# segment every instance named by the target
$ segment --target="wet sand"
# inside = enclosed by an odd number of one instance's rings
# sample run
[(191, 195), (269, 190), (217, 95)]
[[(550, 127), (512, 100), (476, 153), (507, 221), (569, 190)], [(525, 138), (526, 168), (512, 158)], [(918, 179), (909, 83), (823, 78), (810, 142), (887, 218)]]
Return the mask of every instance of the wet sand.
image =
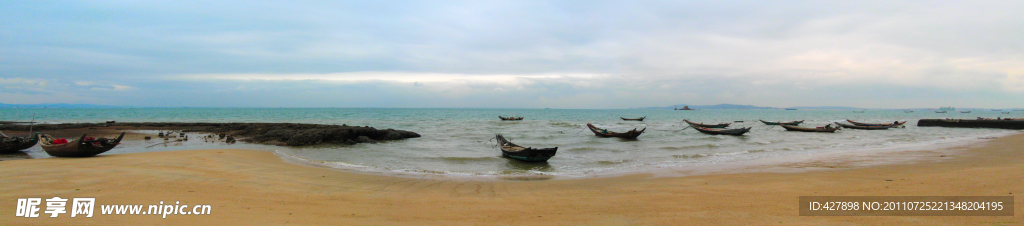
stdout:
[[(1017, 206), (1014, 217), (934, 217), (918, 216), (896, 217), (811, 217), (798, 215), (798, 196), (1015, 196), (1015, 203), (1021, 204), (1024, 191), (1024, 134), (1016, 134), (965, 147), (908, 153), (887, 153), (868, 158), (847, 159), (839, 158), (809, 160), (775, 167), (793, 169), (786, 172), (735, 173), (676, 177), (657, 177), (647, 174), (592, 179), (527, 181), (519, 180), (481, 181), (395, 177), (289, 164), (270, 152), (243, 150), (203, 150), (104, 155), (91, 158), (58, 158), (0, 161), (0, 222), (15, 224), (49, 225), (90, 224), (101, 225), (124, 224), (153, 225), (201, 224), (208, 225), (352, 224), (367, 225), (428, 225), (495, 224), (507, 225), (566, 224), (607, 225), (1011, 225), (1024, 225), (1024, 207)], [(97, 198), (97, 205), (120, 204), (150, 205), (161, 202), (212, 206), (211, 215), (168, 215), (165, 219), (158, 215), (100, 215), (98, 205), (92, 218), (70, 217), (67, 213), (51, 219), (47, 213), (38, 218), (14, 218), (16, 199), (21, 198), (54, 198)], [(917, 155), (923, 162), (865, 166), (861, 161), (883, 161), (890, 155)]]

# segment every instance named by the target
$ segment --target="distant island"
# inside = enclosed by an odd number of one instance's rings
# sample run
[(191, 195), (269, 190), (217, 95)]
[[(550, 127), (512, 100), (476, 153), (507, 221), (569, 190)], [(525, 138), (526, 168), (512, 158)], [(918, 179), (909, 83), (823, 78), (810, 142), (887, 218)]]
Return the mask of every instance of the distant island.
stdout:
[(723, 104), (713, 105), (699, 105), (681, 104), (669, 106), (661, 107), (644, 107), (638, 109), (674, 109), (679, 107), (677, 106), (687, 106), (692, 109), (698, 110), (701, 109), (705, 109), (709, 110), (714, 109), (729, 109), (752, 110), (794, 109), (837, 109), (841, 110), (856, 109), (864, 109), (862, 108), (849, 107), (841, 106), (799, 106), (782, 108), (772, 107), (765, 107), (750, 105)]
[(865, 108), (860, 108), (841, 106), (797, 106), (793, 107), (789, 107), (787, 108), (796, 109), (806, 109), (810, 110), (815, 109), (834, 109), (842, 110), (859, 109), (863, 109)]
[(52, 104), (8, 104), (0, 103), (0, 108), (124, 108), (125, 106), (98, 105), (90, 104), (68, 104), (64, 103)]
[(681, 104), (674, 105), (663, 107), (645, 107), (639, 109), (669, 109), (669, 110), (677, 108), (677, 106), (687, 106), (692, 109), (698, 110), (707, 109), (778, 109), (780, 108), (768, 107), (762, 107), (750, 105), (738, 105), (730, 104), (708, 105), (701, 105)]
[[(688, 106), (690, 109), (697, 110), (728, 109), (751, 110), (771, 110), (775, 109), (780, 110), (793, 110), (791, 109), (800, 110), (880, 110), (902, 110), (906, 111), (921, 110), (934, 110), (938, 108), (917, 108), (897, 109), (865, 108), (842, 106), (797, 106), (781, 108), (773, 107), (765, 107), (750, 105), (721, 104), (715, 105), (701, 105), (679, 104), (677, 105), (673, 105), (662, 107), (650, 107), (632, 108), (635, 109), (663, 109), (672, 110), (677, 108), (682, 109), (678, 106)], [(990, 109), (993, 111), (1023, 111), (1019, 108), (1003, 108), (1001, 109)], [(990, 110), (987, 108), (959, 108), (962, 110)]]

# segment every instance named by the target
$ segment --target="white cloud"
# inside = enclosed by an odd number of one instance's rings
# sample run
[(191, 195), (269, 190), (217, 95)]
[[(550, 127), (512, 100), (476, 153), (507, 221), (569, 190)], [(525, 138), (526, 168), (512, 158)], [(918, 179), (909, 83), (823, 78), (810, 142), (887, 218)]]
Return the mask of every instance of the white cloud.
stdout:
[[(45, 78), (65, 82), (76, 94), (100, 96), (107, 92), (145, 92), (172, 84), (218, 83), (223, 86), (194, 92), (251, 91), (285, 94), (270, 85), (287, 83), (302, 87), (320, 84), (377, 88), (396, 94), (456, 99), (493, 94), (546, 93), (521, 101), (521, 105), (633, 106), (645, 95), (654, 106), (680, 102), (832, 105), (835, 100), (812, 99), (808, 93), (789, 93), (779, 90), (846, 92), (832, 96), (849, 103), (879, 102), (847, 87), (884, 87), (953, 93), (984, 92), (991, 94), (979, 98), (1012, 104), (1024, 91), (1024, 41), (1019, 34), (1024, 26), (1019, 14), (1022, 2), (937, 1), (929, 2), (860, 2), (838, 1), (780, 2), (687, 2), (683, 1), (607, 2), (444, 2), (395, 4), (374, 2), (311, 2), (257, 3), (181, 1), (173, 3), (139, 3), (69, 2), (76, 7), (29, 2), (0, 9), (0, 19), (16, 22), (0, 28), (5, 45), (0, 46), (0, 66), (6, 70), (0, 77)], [(67, 15), (112, 14), (111, 20)], [(39, 13), (57, 9), (71, 12), (58, 15)], [(53, 87), (32, 91), (22, 87), (20, 92), (51, 92)], [(894, 93), (915, 103), (915, 95)]]

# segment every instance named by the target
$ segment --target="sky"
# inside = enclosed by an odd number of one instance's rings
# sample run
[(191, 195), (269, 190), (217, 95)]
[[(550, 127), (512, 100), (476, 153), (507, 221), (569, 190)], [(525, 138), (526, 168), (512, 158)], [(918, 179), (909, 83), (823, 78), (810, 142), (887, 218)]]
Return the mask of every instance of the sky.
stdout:
[(1024, 1), (340, 1), (0, 1), (0, 104), (72, 103), (148, 107), (374, 107), (409, 108), (628, 108), (676, 105), (744, 104), (773, 107), (808, 106), (846, 106), (868, 108), (936, 108), (942, 106), (989, 108), (1024, 108)]

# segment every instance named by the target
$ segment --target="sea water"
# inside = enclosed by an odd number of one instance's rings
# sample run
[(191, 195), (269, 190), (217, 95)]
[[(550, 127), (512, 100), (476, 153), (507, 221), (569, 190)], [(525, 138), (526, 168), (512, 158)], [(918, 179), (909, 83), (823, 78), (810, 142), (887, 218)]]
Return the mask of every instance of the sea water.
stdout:
[[(31, 121), (34, 114), (37, 123), (101, 122), (113, 120), (120, 122), (250, 122), (305, 123), (364, 126), (414, 131), (423, 137), (374, 144), (338, 145), (321, 145), (302, 147), (284, 147), (238, 143), (234, 144), (212, 144), (196, 141), (173, 145), (158, 145), (161, 141), (127, 142), (107, 153), (123, 153), (220, 148), (238, 148), (272, 151), (288, 159), (312, 163), (316, 165), (368, 172), (396, 172), (405, 174), (467, 176), (547, 175), (573, 177), (615, 174), (625, 172), (641, 172), (665, 168), (693, 166), (729, 162), (734, 163), (761, 159), (829, 152), (851, 152), (888, 147), (903, 148), (965, 138), (1001, 135), (1015, 132), (1011, 130), (931, 127), (919, 127), (915, 125), (918, 119), (931, 118), (1022, 117), (1024, 112), (1005, 114), (993, 111), (958, 112), (941, 114), (930, 111), (874, 110), (859, 111), (843, 110), (711, 110), (679, 111), (667, 109), (622, 109), (600, 110), (560, 109), (387, 109), (365, 108), (203, 108), (11, 109), (0, 109), (0, 121)], [(759, 120), (784, 121), (805, 120), (801, 126), (814, 127), (848, 119), (861, 122), (884, 123), (907, 120), (906, 127), (886, 130), (858, 130), (846, 129), (831, 133), (789, 132), (778, 126), (763, 125)], [(502, 157), (493, 140), (495, 134), (501, 134), (522, 146), (543, 148), (558, 147), (557, 155), (545, 163), (526, 163)], [(688, 128), (683, 119), (705, 123), (732, 123), (729, 128), (752, 127), (750, 132), (742, 136), (707, 135)], [(616, 132), (646, 128), (646, 132), (636, 140), (597, 137), (585, 127), (587, 123)], [(37, 146), (27, 151), (30, 156), (36, 158), (48, 156)], [(500, 121), (497, 116), (523, 116), (523, 121)], [(647, 116), (644, 121), (624, 121), (619, 117), (636, 118)]]

